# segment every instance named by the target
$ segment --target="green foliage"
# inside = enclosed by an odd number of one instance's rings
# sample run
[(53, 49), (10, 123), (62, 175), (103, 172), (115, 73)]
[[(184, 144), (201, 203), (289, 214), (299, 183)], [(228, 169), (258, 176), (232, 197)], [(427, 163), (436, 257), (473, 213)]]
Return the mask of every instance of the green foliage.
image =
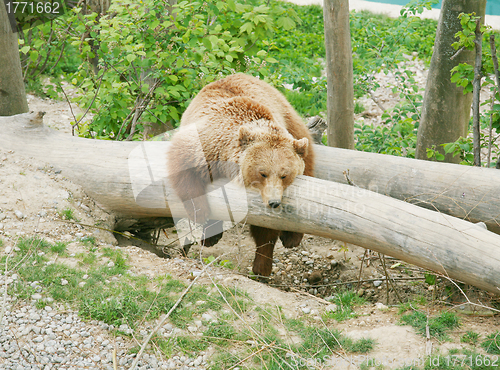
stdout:
[[(81, 61), (78, 57), (75, 48), (70, 45), (70, 39), (71, 35), (68, 31), (71, 25), (68, 16), (54, 18), (51, 22), (44, 23), (28, 30), (21, 30), (19, 33), (19, 43), (21, 64), (23, 73), (23, 77), (27, 85), (27, 91), (31, 91), (41, 96), (58, 99), (61, 92), (60, 83), (63, 79), (64, 73), (74, 73), (77, 71)], [(41, 80), (41, 76), (49, 77)]]
[(353, 291), (347, 291), (336, 294), (332, 302), (337, 305), (337, 309), (335, 311), (327, 313), (325, 316), (328, 318), (332, 318), (338, 321), (341, 321), (352, 318), (357, 317), (357, 315), (354, 311), (353, 307), (365, 303), (365, 299), (357, 295), (357, 293)]
[(354, 107), (354, 113), (357, 114), (363, 113), (365, 110), (365, 108), (363, 104), (358, 101), (356, 101)]
[[(460, 164), (464, 165), (473, 166), (474, 162), (472, 137), (465, 138), (461, 137), (456, 141), (451, 143), (441, 144), (443, 147), (446, 154), (453, 154), (453, 157), (460, 156)], [(435, 160), (442, 161), (446, 158), (444, 156), (436, 150), (435, 146), (427, 149), (427, 158)], [(499, 148), (497, 143), (493, 143), (492, 148), (492, 158), (490, 166), (494, 166), (495, 164), (496, 156), (498, 156)], [(488, 145), (488, 136), (482, 133), (481, 134), (481, 149), (487, 149)], [(481, 116), (482, 120), (487, 117), (486, 115), (492, 114), (492, 110), (488, 113)], [(495, 157), (495, 151), (497, 152)]]
[(500, 331), (491, 334), (487, 336), (487, 338), (482, 342), (481, 346), (487, 353), (491, 354), (500, 355)]
[[(206, 84), (222, 76), (238, 72), (246, 72), (264, 77), (269, 75), (269, 64), (276, 63), (276, 59), (267, 54), (268, 41), (276, 28), (292, 29), (298, 19), (293, 10), (283, 8), (278, 1), (267, 5), (264, 1), (256, 0), (245, 2), (227, 1), (181, 2), (169, 9), (165, 8), (165, 3), (149, 0), (142, 2), (125, 0), (112, 3), (109, 13), (115, 13), (114, 17), (104, 16), (98, 19), (95, 14), (74, 16), (81, 22), (76, 26), (76, 35), (71, 44), (79, 49), (83, 60), (91, 60), (97, 55), (99, 59), (99, 68), (97, 74), (91, 63), (84, 63), (71, 81), (80, 89), (79, 105), (91, 108), (95, 115), (91, 123), (81, 127), (80, 132), (86, 136), (118, 139), (140, 137), (144, 128), (141, 123), (134, 125), (137, 120), (154, 124), (177, 122), (192, 97)], [(93, 48), (89, 39), (82, 39), (80, 35), (89, 29), (94, 43), (99, 48)]]
[[(219, 262), (218, 261), (217, 265), (230, 269), (234, 269), (234, 266), (230, 260), (223, 260)], [(215, 259), (216, 258), (212, 255), (208, 256), (210, 257), (203, 258), (203, 262), (206, 264), (208, 264), (214, 261)]]
[(455, 156), (460, 155), (461, 160), (462, 158), (461, 164), (469, 165), (473, 165), (474, 161), (474, 157), (472, 153), (473, 147), (472, 138), (466, 138), (460, 137), (456, 142), (452, 143), (443, 144), (444, 149), (446, 154), (451, 153)]
[(79, 222), (79, 220), (75, 217), (73, 209), (68, 207), (63, 210), (59, 212), (60, 217), (64, 219), (65, 220), (73, 220), (77, 222)]
[(63, 242), (56, 242), (55, 244), (50, 247), (51, 252), (56, 253), (60, 255), (64, 255), (66, 254), (66, 250), (67, 244)]
[(473, 66), (466, 63), (458, 63), (460, 64), (451, 69), (451, 82), (456, 84), (457, 86), (461, 86), (463, 89), (463, 94), (472, 93), (473, 91), (473, 87), (472, 82), (474, 78), (474, 71)]
[(478, 345), (478, 340), (480, 336), (478, 333), (472, 331), (468, 331), (461, 337), (460, 342), (462, 343), (466, 343), (475, 346), (477, 343)]
[(417, 332), (425, 336), (426, 334), (426, 327), (428, 324), (430, 335), (436, 337), (440, 341), (448, 339), (446, 332), (450, 329), (454, 329), (460, 325), (458, 316), (452, 312), (442, 312), (441, 315), (428, 317), (423, 311), (415, 310), (410, 313), (402, 316), (401, 321), (402, 324), (410, 325), (415, 328)]
[(355, 123), (355, 146), (357, 150), (384, 154), (388, 154), (407, 157), (414, 158), (417, 138), (417, 129), (414, 122), (407, 119), (398, 122), (392, 125), (376, 126), (371, 124)]
[(206, 337), (213, 339), (215, 338), (215, 343), (219, 345), (225, 346), (231, 344), (232, 340), (236, 339), (236, 332), (233, 326), (226, 322), (222, 322), (218, 323), (211, 323), (208, 327), (203, 334)]

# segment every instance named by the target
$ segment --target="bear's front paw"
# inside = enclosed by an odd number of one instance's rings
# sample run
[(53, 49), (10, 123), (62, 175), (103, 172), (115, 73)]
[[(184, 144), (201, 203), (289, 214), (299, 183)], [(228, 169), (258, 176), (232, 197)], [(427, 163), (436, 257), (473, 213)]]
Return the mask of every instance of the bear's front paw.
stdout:
[(206, 198), (204, 196), (184, 201), (184, 207), (187, 213), (189, 218), (196, 223), (200, 224), (204, 224), (207, 220), (210, 214), (210, 209)]
[(201, 244), (206, 247), (210, 247), (218, 243), (221, 238), (222, 238), (223, 234), (223, 221), (213, 220), (208, 220), (206, 224), (203, 227), (203, 233), (202, 237)]
[(292, 248), (297, 247), (300, 243), (302, 239), (304, 234), (302, 233), (292, 232), (286, 231), (282, 231), (280, 235), (280, 239), (282, 243), (285, 248)]

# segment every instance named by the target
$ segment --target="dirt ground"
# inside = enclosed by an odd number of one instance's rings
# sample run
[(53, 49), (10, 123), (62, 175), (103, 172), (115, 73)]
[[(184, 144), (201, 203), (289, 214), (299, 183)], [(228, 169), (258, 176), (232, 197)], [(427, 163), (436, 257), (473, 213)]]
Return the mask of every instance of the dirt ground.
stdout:
[[(318, 316), (329, 305), (328, 298), (340, 289), (354, 289), (369, 302), (358, 309), (360, 316), (338, 324), (338, 328), (353, 338), (369, 337), (375, 339), (377, 344), (369, 356), (378, 359), (409, 360), (425, 357), (427, 341), (410, 327), (398, 325), (397, 305), (400, 299), (406, 301), (422, 295), (430, 302), (426, 307), (429, 313), (445, 309), (455, 309), (460, 315), (463, 325), (451, 333), (452, 341), (442, 343), (432, 340), (434, 351), (445, 351), (450, 348), (461, 348), (460, 337), (470, 329), (484, 335), (497, 331), (500, 321), (493, 311), (484, 309), (471, 313), (473, 306), (462, 304), (465, 298), (456, 292), (450, 296), (444, 288), (450, 285), (443, 282), (436, 288), (425, 283), (424, 270), (386, 256), (383, 261), (378, 254), (359, 247), (307, 234), (298, 248), (284, 249), (278, 241), (274, 256), (273, 273), (268, 282), (255, 281), (248, 277), (251, 269), (255, 248), (246, 226), (238, 226), (227, 231), (217, 246), (202, 249), (196, 245), (192, 246), (186, 257), (175, 242), (177, 235), (174, 229), (166, 230), (158, 243), (167, 258), (163, 258), (141, 247), (142, 243), (133, 239), (119, 238), (121, 247), (130, 257), (134, 272), (154, 276), (165, 274), (188, 281), (203, 267), (201, 260), (214, 256), (231, 262), (232, 268), (213, 268), (213, 278), (227, 286), (235, 286), (248, 292), (256, 303), (280, 305), (287, 316), (296, 317), (307, 315)], [(52, 242), (59, 241), (70, 242), (69, 248), (79, 249), (78, 243), (71, 243), (79, 238), (92, 235), (103, 245), (118, 244), (112, 233), (84, 225), (108, 224), (111, 216), (102, 209), (62, 172), (43, 162), (43, 158), (24, 158), (21, 153), (13, 153), (0, 148), (0, 237), (4, 242), (4, 248), (12, 246), (20, 236), (37, 234)], [(30, 110), (46, 112), (45, 123), (55, 129), (71, 134), (71, 114), (66, 102), (56, 102), (29, 96)], [(488, 305), (492, 304), (492, 295), (469, 288), (467, 292), (472, 301)], [(69, 223), (62, 220), (58, 213), (68, 207), (74, 209), (80, 224)], [(382, 261), (395, 281), (397, 295), (392, 288), (388, 291)], [(349, 363), (339, 364), (335, 368), (347, 368)], [(208, 278), (202, 278), (208, 284)], [(379, 108), (373, 107), (369, 111)]]

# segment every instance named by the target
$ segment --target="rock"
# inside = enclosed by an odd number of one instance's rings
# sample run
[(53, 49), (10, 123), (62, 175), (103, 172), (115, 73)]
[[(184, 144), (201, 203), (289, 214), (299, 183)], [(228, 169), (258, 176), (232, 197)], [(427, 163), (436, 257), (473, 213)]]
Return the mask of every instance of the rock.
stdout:
[(17, 210), (14, 211), (15, 216), (19, 219), (24, 219), (26, 217), (21, 211)]
[(319, 283), (322, 279), (322, 271), (317, 270), (313, 272), (308, 276), (308, 280), (310, 284), (315, 284)]
[(2, 223), (0, 223), (0, 230), (3, 230), (4, 226), (4, 224)]
[(373, 285), (376, 287), (382, 286), (380, 285), (384, 282), (381, 280), (375, 280), (374, 282), (373, 280)]
[(331, 267), (333, 268), (337, 267), (338, 263), (338, 261), (334, 260), (333, 259), (330, 263)]
[(375, 307), (380, 310), (388, 309), (388, 307), (382, 303), (381, 302), (377, 302), (376, 304), (375, 302)]
[(311, 311), (312, 310), (308, 307), (304, 307), (301, 309), (304, 314), (309, 314)]
[(42, 295), (37, 293), (34, 294), (30, 297), (34, 300), (38, 300), (42, 299)]
[(4, 214), (0, 214), (0, 221), (3, 221), (6, 217), (6, 215)]
[(61, 279), (61, 285), (65, 286), (66, 285), (69, 283), (66, 279)]
[(335, 312), (337, 309), (338, 308), (336, 304), (331, 304), (327, 306), (326, 305), (325, 312)]
[(365, 291), (363, 288), (360, 288), (357, 293), (357, 295), (361, 297), (362, 296), (364, 295)]

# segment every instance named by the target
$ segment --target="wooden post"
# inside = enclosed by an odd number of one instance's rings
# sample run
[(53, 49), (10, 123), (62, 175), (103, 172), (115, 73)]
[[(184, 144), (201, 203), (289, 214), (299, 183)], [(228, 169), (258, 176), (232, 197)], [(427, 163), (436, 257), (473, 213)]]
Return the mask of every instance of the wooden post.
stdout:
[(354, 104), (353, 81), (353, 68), (349, 16), (349, 0), (324, 0), (324, 23), (327, 77), (327, 101), (328, 145), (341, 148), (354, 149)]

